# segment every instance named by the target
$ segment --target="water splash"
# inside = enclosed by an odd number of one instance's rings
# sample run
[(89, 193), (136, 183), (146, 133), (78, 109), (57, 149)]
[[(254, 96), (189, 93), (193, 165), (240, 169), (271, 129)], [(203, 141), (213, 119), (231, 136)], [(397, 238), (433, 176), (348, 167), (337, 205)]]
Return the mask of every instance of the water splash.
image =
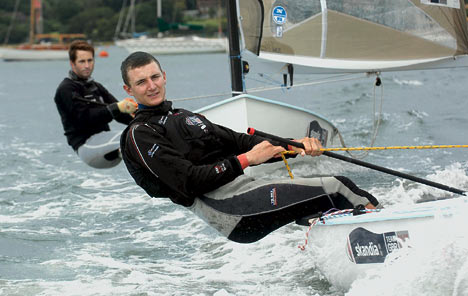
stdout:
[(422, 86), (423, 84), (424, 83), (418, 80), (407, 80), (399, 79), (394, 77), (393, 80), (396, 84), (403, 86), (403, 85), (416, 86)]

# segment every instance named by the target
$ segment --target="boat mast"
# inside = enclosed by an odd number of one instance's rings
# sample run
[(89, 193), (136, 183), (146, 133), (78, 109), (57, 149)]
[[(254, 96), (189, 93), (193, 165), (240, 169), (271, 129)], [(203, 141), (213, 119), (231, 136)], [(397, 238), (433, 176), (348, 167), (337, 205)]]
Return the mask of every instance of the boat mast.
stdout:
[(239, 31), (237, 15), (237, 5), (236, 0), (229, 0), (227, 4), (228, 35), (230, 64), (231, 73), (232, 95), (235, 96), (239, 94), (244, 92), (243, 80), (242, 63), (240, 52), (240, 48)]
[(42, 34), (43, 32), (42, 17), (42, 5), (41, 0), (31, 0), (30, 3), (31, 7), (30, 8), (30, 28), (29, 43), (31, 44), (35, 43), (35, 38), (37, 34)]
[(162, 16), (162, 5), (161, 0), (157, 0), (157, 18), (161, 18)]
[(29, 43), (32, 44), (34, 43), (35, 31), (35, 0), (31, 0), (30, 3), (30, 24), (29, 39)]
[(9, 26), (6, 33), (3, 44), (6, 45), (7, 45), (13, 26), (13, 24), (15, 20), (18, 10), (20, 0), (16, 0), (13, 13), (12, 13)]

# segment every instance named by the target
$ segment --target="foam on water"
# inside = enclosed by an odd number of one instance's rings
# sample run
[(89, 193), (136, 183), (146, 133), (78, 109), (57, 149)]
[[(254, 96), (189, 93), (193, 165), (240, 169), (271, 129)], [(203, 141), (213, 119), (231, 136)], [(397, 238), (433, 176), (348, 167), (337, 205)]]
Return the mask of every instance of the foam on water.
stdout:
[[(297, 250), (298, 241), (302, 240), (302, 228), (288, 227), (254, 245), (241, 245), (227, 241), (189, 211), (164, 200), (148, 198), (134, 185), (108, 174), (85, 171), (74, 175), (75, 190), (52, 200), (40, 196), (35, 204), (22, 214), (18, 213), (12, 217), (4, 216), (9, 225), (25, 225), (24, 232), (12, 227), (6, 231), (19, 239), (28, 240), (34, 238), (61, 240), (46, 259), (38, 262), (47, 278), (41, 281), (29, 280), (11, 281), (3, 286), (4, 292), (27, 295), (123, 295), (143, 293), (149, 295), (186, 295), (188, 290), (193, 295), (213, 294), (222, 291), (231, 295), (266, 295), (279, 292), (300, 295), (310, 295), (310, 291), (316, 291), (309, 286), (316, 283), (327, 288), (327, 283), (313, 277), (314, 270), (303, 266), (303, 261), (308, 259)], [(56, 167), (55, 176), (61, 181), (69, 180), (68, 175)], [(59, 271), (67, 277), (57, 280), (54, 273)], [(38, 188), (47, 187), (46, 183), (35, 183)], [(284, 284), (287, 277), (291, 277), (291, 284)], [(31, 223), (42, 225), (35, 230)], [(63, 179), (58, 176), (59, 171)]]
[(393, 78), (393, 82), (399, 85), (419, 86), (425, 85), (422, 82), (418, 80), (401, 80), (395, 77)]
[[(429, 196), (431, 200), (436, 199), (442, 199), (450, 197), (456, 197), (459, 195), (447, 191), (430, 186), (410, 181), (397, 178), (393, 187), (387, 188), (376, 187), (371, 189), (370, 192), (377, 196), (379, 196), (386, 205), (400, 205), (405, 204), (410, 205), (421, 201), (425, 201)], [(424, 179), (455, 188), (468, 191), (468, 170), (467, 163), (459, 163), (457, 162), (438, 170), (434, 169), (434, 173), (427, 175)]]
[[(316, 267), (317, 259), (297, 247), (304, 243), (306, 227), (287, 225), (256, 243), (244, 245), (228, 241), (189, 211), (164, 199), (151, 199), (135, 184), (122, 164), (110, 170), (96, 170), (86, 167), (67, 144), (52, 97), (58, 84), (67, 75), (68, 63), (7, 64), (0, 61), (0, 96), (5, 110), (17, 110), (21, 101), (21, 112), (4, 112), (0, 118), (0, 263), (0, 295), (126, 295), (314, 295), (321, 296), (342, 295), (347, 292), (331, 285)], [(459, 112), (466, 102), (465, 96), (454, 91), (441, 91), (440, 83), (453, 83), (452, 90), (459, 90), (466, 84), (464, 71), (452, 70), (424, 80), (406, 72), (395, 78), (385, 79), (384, 116), (377, 145), (420, 143), (460, 139), (460, 131), (453, 126), (466, 124), (465, 112)], [(441, 237), (447, 238), (413, 258), (387, 272), (376, 273), (354, 283), (349, 294), (385, 294), (384, 288), (401, 293), (404, 287), (416, 295), (438, 290), (438, 283), (453, 295), (463, 295), (467, 288), (468, 262), (464, 240), (453, 241), (441, 231)], [(344, 135), (348, 146), (368, 145), (373, 126), (373, 78), (362, 81), (320, 86), (311, 90), (307, 88), (294, 88), (268, 93), (268, 97), (310, 109), (332, 120)], [(400, 204), (413, 204), (428, 197), (442, 198), (454, 195), (390, 176), (382, 175), (354, 165), (320, 157), (320, 162), (292, 165), (293, 172), (296, 177), (331, 174), (350, 176), (353, 181), (379, 198), (385, 206)], [(171, 78), (167, 93), (173, 98), (224, 92), (229, 89), (228, 58), (224, 55), (161, 57), (161, 61)], [(436, 152), (400, 153), (370, 153), (366, 160), (463, 189), (468, 188), (467, 163), (460, 161), (461, 152)], [(117, 98), (125, 97), (118, 71), (109, 71), (117, 66), (128, 53), (113, 48), (107, 60), (99, 60), (95, 75)], [(455, 101), (455, 106), (440, 117), (438, 103), (445, 96)], [(177, 102), (176, 106), (192, 110), (205, 105), (208, 101)], [(287, 178), (287, 171), (283, 167), (264, 178)], [(396, 271), (403, 272), (405, 266), (415, 275), (395, 276)], [(18, 81), (19, 74), (31, 85), (26, 89)], [(213, 85), (212, 77), (226, 77)], [(211, 68), (194, 75), (193, 69)], [(445, 258), (439, 250), (445, 250), (451, 255)], [(441, 272), (453, 268), (445, 275)]]

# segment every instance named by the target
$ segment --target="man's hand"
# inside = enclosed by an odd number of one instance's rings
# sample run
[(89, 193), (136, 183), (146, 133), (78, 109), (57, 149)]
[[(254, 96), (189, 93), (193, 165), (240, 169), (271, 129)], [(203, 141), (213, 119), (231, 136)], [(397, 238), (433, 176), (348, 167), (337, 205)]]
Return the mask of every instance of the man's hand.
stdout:
[(376, 208), (372, 203), (368, 203), (365, 207), (365, 208), (370, 209), (376, 209)]
[(130, 98), (125, 98), (124, 100), (118, 103), (117, 104), (118, 107), (120, 112), (122, 113), (126, 113), (131, 114), (135, 113), (138, 108), (138, 104)]
[(279, 155), (282, 151), (286, 151), (283, 147), (279, 146), (275, 146), (268, 142), (268, 141), (264, 141), (254, 146), (251, 150), (246, 153), (245, 154), (247, 158), (249, 165), (253, 165), (260, 164), (267, 161), (272, 158)]
[(308, 155), (314, 156), (318, 156), (322, 154), (323, 152), (319, 149), (323, 148), (319, 140), (315, 138), (310, 138), (306, 137), (304, 138), (299, 140), (295, 140), (293, 141), (301, 143), (304, 145), (305, 149), (298, 148), (296, 147), (292, 147), (293, 150), (299, 154), (303, 156)]

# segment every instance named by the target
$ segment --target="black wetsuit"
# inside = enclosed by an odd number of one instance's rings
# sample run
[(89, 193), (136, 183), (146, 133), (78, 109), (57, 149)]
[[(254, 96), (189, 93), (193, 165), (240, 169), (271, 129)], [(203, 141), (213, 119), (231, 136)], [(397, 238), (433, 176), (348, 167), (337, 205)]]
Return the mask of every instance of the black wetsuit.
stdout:
[(117, 105), (117, 99), (111, 94), (99, 83), (92, 80), (86, 80), (80, 79), (70, 70), (70, 77), (64, 79), (57, 89), (54, 100), (61, 118), (65, 134), (69, 145), (76, 151), (91, 136), (100, 132), (110, 130), (108, 123), (114, 119), (123, 124), (129, 124), (133, 118), (128, 114), (120, 112)]
[(371, 194), (359, 188), (347, 178), (334, 176), (290, 180), (286, 179), (268, 181), (245, 176), (238, 156), (250, 150), (257, 144), (266, 139), (239, 133), (212, 123), (202, 116), (183, 109), (172, 109), (172, 103), (166, 101), (157, 107), (139, 109), (133, 121), (122, 134), (120, 144), (123, 158), (128, 170), (137, 183), (152, 197), (169, 197), (173, 202), (187, 207), (228, 238), (236, 242), (247, 243), (256, 241), (278, 228), (293, 221), (318, 212), (336, 208), (342, 209), (363, 206), (370, 202), (376, 206), (378, 202)]
[(244, 175), (242, 167), (237, 156), (250, 150), (265, 139), (235, 132), (229, 129), (212, 123), (202, 116), (183, 109), (172, 109), (172, 103), (166, 101), (154, 108), (139, 109), (134, 120), (121, 135), (122, 157), (130, 173), (137, 183), (152, 197), (169, 197), (173, 202), (187, 207), (228, 238), (236, 242), (249, 243), (260, 239), (281, 226), (308, 215), (334, 208), (342, 209), (365, 205), (370, 202), (377, 207), (378, 201), (371, 195), (358, 187), (346, 177), (326, 177), (289, 180), (260, 180)]
[(122, 156), (129, 171), (135, 180), (149, 195), (154, 197), (163, 196), (168, 197), (175, 203), (187, 206), (192, 205), (194, 198), (229, 183), (244, 172), (236, 156), (248, 151), (254, 146), (264, 140), (263, 138), (235, 132), (227, 128), (213, 124), (202, 116), (183, 109), (172, 109), (172, 103), (167, 101), (155, 108), (139, 109), (132, 123), (122, 134), (121, 143)]

